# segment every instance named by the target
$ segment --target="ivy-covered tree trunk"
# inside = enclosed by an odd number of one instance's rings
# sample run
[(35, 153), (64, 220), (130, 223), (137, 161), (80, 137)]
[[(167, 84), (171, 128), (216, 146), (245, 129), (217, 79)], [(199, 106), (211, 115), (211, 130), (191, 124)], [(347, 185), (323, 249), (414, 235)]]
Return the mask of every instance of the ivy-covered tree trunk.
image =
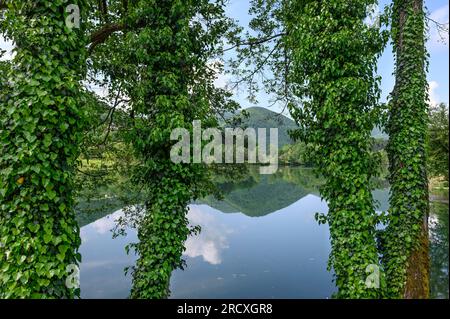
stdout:
[(220, 36), (213, 21), (206, 32), (199, 21), (195, 21), (194, 17), (202, 15), (207, 19), (213, 20), (223, 13), (220, 0), (217, 6), (208, 1), (178, 0), (154, 1), (139, 1), (132, 5), (130, 15), (133, 19), (128, 25), (130, 31), (127, 35), (128, 46), (127, 61), (133, 61), (131, 67), (137, 71), (131, 75), (127, 93), (131, 99), (133, 124), (127, 134), (140, 164), (134, 177), (135, 183), (141, 187), (145, 198), (141, 212), (139, 212), (137, 225), (139, 242), (133, 245), (139, 257), (132, 272), (133, 284), (130, 297), (142, 299), (155, 298), (165, 298), (169, 296), (169, 286), (172, 270), (183, 266), (182, 254), (184, 250), (184, 243), (192, 231), (197, 229), (188, 227), (187, 211), (189, 202), (208, 192), (207, 171), (203, 163), (174, 163), (170, 157), (171, 149), (175, 141), (171, 140), (172, 131), (179, 128), (192, 132), (193, 120), (201, 120), (204, 127), (211, 123), (210, 103), (208, 96), (215, 75), (207, 67), (210, 49), (216, 44)]
[[(67, 269), (70, 264), (77, 265), (81, 258), (77, 252), (80, 243), (79, 230), (74, 217), (73, 201), (73, 172), (78, 153), (81, 126), (80, 91), (79, 83), (84, 65), (85, 40), (81, 29), (70, 29), (65, 22), (67, 1), (55, 1), (7, 0), (5, 16), (2, 22), (2, 32), (16, 44), (15, 55), (6, 77), (2, 77), (0, 104), (0, 298), (74, 298), (79, 292), (74, 282), (66, 283), (69, 275), (74, 275), (75, 268)], [(84, 8), (85, 0), (74, 0), (70, 2)]]
[(394, 52), (396, 59), (396, 66), (395, 73), (396, 81), (389, 107), (389, 118), (387, 128), (389, 135), (389, 142), (387, 148), (390, 164), (390, 178), (391, 190), (389, 216), (389, 223), (386, 229), (386, 238), (384, 244), (384, 261), (387, 274), (388, 291), (393, 298), (428, 298), (429, 292), (428, 218), (429, 204), (428, 183), (426, 165), (427, 98), (427, 82), (426, 78), (427, 56), (425, 45), (425, 16), (422, 0), (396, 0), (393, 4), (392, 29)]
[[(297, 136), (309, 144), (310, 153), (319, 173), (325, 177), (325, 184), (321, 190), (321, 195), (329, 204), (328, 214), (325, 219), (329, 224), (332, 249), (329, 264), (334, 271), (339, 298), (379, 298), (382, 294), (380, 272), (376, 270), (379, 264), (375, 233), (377, 218), (371, 192), (371, 178), (375, 173), (375, 161), (371, 153), (370, 138), (371, 131), (377, 121), (377, 101), (379, 97), (378, 81), (375, 75), (376, 59), (383, 47), (383, 39), (378, 28), (365, 25), (364, 20), (368, 14), (368, 8), (376, 1), (351, 1), (343, 0), (313, 1), (292, 1), (296, 5), (289, 11), (293, 13), (288, 23), (290, 32), (288, 40), (293, 53), (293, 69), (292, 80), (295, 84), (296, 95), (303, 99), (301, 107), (291, 104), (290, 109), (292, 115), (301, 128)], [(369, 275), (375, 279), (367, 284)]]

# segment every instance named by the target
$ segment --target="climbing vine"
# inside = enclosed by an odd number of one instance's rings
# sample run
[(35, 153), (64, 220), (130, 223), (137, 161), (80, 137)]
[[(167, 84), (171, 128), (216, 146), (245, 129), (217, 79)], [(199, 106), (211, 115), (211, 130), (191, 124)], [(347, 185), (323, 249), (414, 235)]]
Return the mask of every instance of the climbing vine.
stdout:
[(302, 99), (302, 106), (292, 103), (289, 106), (292, 115), (301, 128), (293, 136), (308, 143), (311, 157), (320, 173), (326, 181), (321, 190), (321, 196), (328, 201), (329, 210), (325, 220), (329, 223), (332, 250), (330, 256), (329, 265), (334, 270), (336, 283), (339, 289), (337, 297), (346, 298), (376, 298), (381, 296), (382, 289), (373, 289), (366, 284), (368, 265), (379, 265), (377, 247), (375, 237), (375, 227), (378, 221), (374, 203), (371, 193), (371, 177), (375, 175), (377, 163), (371, 152), (370, 138), (371, 130), (378, 121), (379, 78), (375, 76), (377, 58), (384, 47), (385, 35), (379, 32), (379, 28), (367, 25), (364, 20), (368, 15), (369, 5), (373, 5), (377, 1), (292, 1), (292, 16), (288, 16), (289, 47), (292, 51), (293, 61), (291, 79), (295, 84), (294, 92), (296, 96)]
[[(0, 62), (0, 298), (73, 298), (80, 291), (67, 285), (68, 265), (77, 265), (81, 258), (77, 251), (80, 243), (78, 226), (74, 218), (73, 179), (85, 122), (83, 108), (85, 96), (80, 87), (87, 67), (92, 73), (92, 81), (108, 86), (111, 95), (128, 102), (120, 111), (120, 123), (114, 115), (120, 103), (108, 110), (107, 131), (101, 142), (106, 143), (114, 125), (114, 138), (131, 146), (137, 163), (131, 175), (144, 200), (131, 218), (138, 229), (139, 242), (131, 245), (140, 257), (132, 271), (133, 279), (132, 298), (166, 298), (172, 271), (183, 265), (182, 255), (186, 238), (200, 229), (187, 225), (188, 202), (213, 191), (208, 171), (204, 164), (177, 164), (170, 161), (171, 130), (181, 127), (192, 131), (192, 120), (202, 120), (202, 127), (217, 126), (217, 113), (237, 109), (226, 91), (215, 88), (213, 82), (222, 64), (210, 62), (220, 57), (222, 36), (226, 33), (238, 58), (230, 65), (248, 86), (251, 98), (255, 98), (259, 75), (268, 92), (285, 104), (301, 128), (291, 135), (307, 143), (309, 157), (326, 181), (320, 193), (329, 204), (329, 214), (318, 219), (329, 223), (332, 249), (328, 266), (333, 269), (340, 298), (428, 297), (428, 243), (427, 234), (428, 194), (425, 147), (427, 124), (427, 56), (424, 39), (425, 23), (422, 0), (397, 0), (393, 2), (391, 35), (396, 61), (396, 84), (389, 103), (386, 129), (391, 137), (387, 148), (390, 163), (391, 203), (385, 231), (375, 231), (379, 220), (371, 193), (371, 179), (376, 173), (377, 159), (371, 151), (370, 132), (380, 119), (379, 79), (376, 75), (376, 62), (388, 35), (365, 21), (375, 0), (253, 0), (251, 11), (255, 16), (250, 25), (257, 34), (240, 39), (224, 15), (224, 0), (172, 0), (98, 1), (99, 9), (87, 14), (88, 0), (33, 1), (27, 0), (1, 1), (0, 32), (15, 43), (15, 58), (10, 62)], [(68, 4), (77, 4), (89, 19), (79, 28), (69, 28), (65, 23)], [(371, 289), (366, 282), (368, 265), (380, 266), (381, 289)], [(91, 38), (87, 40), (85, 28), (91, 29)], [(247, 68), (239, 68), (245, 60)], [(87, 53), (91, 55), (86, 66)]]
[(425, 14), (423, 8), (423, 1), (417, 0), (402, 0), (393, 2), (392, 25), (392, 41), (396, 64), (395, 73), (396, 81), (395, 86), (390, 98), (388, 119), (386, 127), (389, 137), (389, 142), (387, 148), (389, 159), (390, 170), (389, 180), (391, 185), (390, 206), (388, 218), (388, 225), (382, 237), (383, 247), (383, 262), (385, 266), (388, 280), (388, 293), (391, 298), (427, 298), (429, 293), (429, 269), (427, 220), (429, 207), (428, 196), (428, 182), (426, 168), (426, 150), (427, 118), (428, 104), (426, 72), (427, 68), (427, 55), (425, 45)]
[[(172, 129), (183, 128), (192, 131), (192, 120), (201, 120), (202, 127), (217, 126), (217, 112), (236, 108), (237, 104), (229, 102), (229, 93), (214, 87), (215, 77), (221, 66), (214, 62), (220, 51), (221, 38), (231, 25), (223, 12), (224, 1), (167, 0), (163, 1), (131, 1), (125, 9), (112, 3), (104, 18), (115, 24), (124, 26), (124, 34), (113, 34), (103, 43), (98, 44), (93, 55), (93, 70), (105, 76), (111, 89), (117, 91), (121, 88), (123, 96), (129, 99), (129, 108), (120, 109), (129, 116), (121, 125), (120, 130), (124, 141), (131, 144), (137, 164), (132, 173), (132, 182), (140, 192), (143, 203), (126, 210), (121, 225), (130, 224), (138, 229), (138, 241), (127, 248), (139, 255), (135, 266), (131, 268), (133, 283), (130, 298), (165, 298), (169, 296), (169, 284), (172, 270), (183, 267), (184, 242), (191, 233), (195, 233), (200, 229), (188, 225), (187, 215), (189, 202), (209, 193), (212, 188), (207, 167), (203, 164), (172, 163), (169, 153), (175, 141), (170, 140)], [(114, 59), (109, 59), (112, 48), (116, 51)], [(117, 22), (113, 17), (121, 17)]]
[[(66, 279), (71, 273), (66, 269), (69, 264), (77, 265), (80, 260), (77, 250), (80, 244), (79, 229), (74, 217), (73, 204), (73, 170), (78, 154), (83, 115), (81, 106), (79, 82), (82, 78), (85, 52), (83, 29), (71, 29), (65, 25), (67, 0), (43, 1), (15, 0), (5, 2), (6, 10), (1, 20), (1, 32), (15, 43), (15, 56), (6, 74), (1, 76), (0, 95), (0, 298), (71, 298), (80, 294), (77, 288), (66, 285)], [(85, 0), (71, 0), (70, 4), (76, 4), (85, 9)]]
[[(382, 289), (373, 289), (365, 283), (374, 266), (380, 267), (376, 238), (376, 226), (379, 220), (371, 193), (371, 178), (376, 174), (378, 159), (371, 151), (370, 132), (379, 121), (380, 109), (378, 101), (380, 95), (379, 84), (380, 79), (376, 75), (376, 62), (389, 36), (375, 24), (371, 25), (366, 21), (376, 1), (346, 1), (338, 0), (322, 1), (254, 0), (250, 11), (255, 17), (249, 25), (258, 34), (234, 41), (239, 55), (234, 65), (240, 65), (245, 62), (253, 67), (238, 74), (244, 82), (248, 82), (250, 91), (254, 88), (254, 75), (273, 75), (262, 83), (271, 85), (267, 93), (274, 93), (278, 101), (286, 104), (300, 128), (292, 133), (293, 137), (307, 143), (309, 158), (326, 181), (321, 190), (321, 195), (329, 204), (328, 216), (317, 216), (320, 222), (329, 222), (332, 250), (328, 266), (333, 269), (337, 286), (339, 290), (336, 296), (342, 298), (376, 298), (382, 296)], [(384, 283), (382, 276), (380, 283), (383, 287)]]
[[(206, 1), (175, 0), (166, 2), (156, 1), (150, 5), (144, 2), (149, 11), (144, 14), (152, 16), (152, 22), (140, 31), (135, 43), (137, 60), (147, 67), (142, 75), (144, 80), (137, 87), (134, 101), (144, 101), (141, 105), (135, 103), (136, 111), (145, 116), (137, 121), (133, 136), (133, 144), (142, 164), (138, 177), (148, 191), (148, 195), (145, 202), (145, 212), (139, 225), (138, 237), (140, 241), (135, 246), (140, 257), (134, 269), (131, 298), (163, 298), (169, 296), (169, 284), (172, 271), (176, 268), (183, 267), (182, 254), (184, 250), (184, 243), (190, 233), (198, 231), (198, 228), (189, 228), (186, 215), (188, 202), (208, 193), (209, 188), (206, 169), (203, 164), (175, 164), (170, 159), (170, 150), (173, 143), (170, 139), (171, 130), (179, 127), (190, 128), (193, 120), (203, 120), (203, 126), (210, 126), (216, 122), (211, 111), (209, 92), (212, 88), (213, 73), (207, 71), (207, 59), (211, 57), (209, 50), (217, 44), (222, 26), (212, 24), (214, 19), (224, 14), (220, 3), (215, 6)], [(206, 31), (194, 18), (198, 15), (203, 16), (210, 24), (213, 31)], [(141, 54), (142, 50), (147, 50), (147, 54)]]

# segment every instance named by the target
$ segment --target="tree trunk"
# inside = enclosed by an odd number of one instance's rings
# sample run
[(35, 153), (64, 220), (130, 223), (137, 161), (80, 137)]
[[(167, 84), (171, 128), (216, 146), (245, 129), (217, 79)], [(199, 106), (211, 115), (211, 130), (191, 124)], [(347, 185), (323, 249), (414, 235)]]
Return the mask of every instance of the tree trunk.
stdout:
[(421, 229), (421, 232), (419, 238), (419, 247), (413, 250), (409, 258), (406, 276), (406, 283), (404, 293), (404, 299), (429, 299), (429, 278), (430, 268), (429, 247), (428, 226), (427, 219), (424, 218)]
[(429, 270), (430, 266), (429, 255), (428, 222), (429, 205), (428, 182), (426, 167), (426, 151), (427, 113), (428, 103), (426, 73), (427, 57), (425, 45), (425, 16), (423, 10), (423, 0), (394, 0), (392, 24), (394, 51), (396, 57), (395, 84), (390, 105), (390, 116), (387, 128), (390, 137), (387, 149), (390, 165), (391, 203), (389, 225), (386, 230), (387, 242), (385, 259), (388, 285), (390, 296), (395, 298), (420, 299), (429, 297)]

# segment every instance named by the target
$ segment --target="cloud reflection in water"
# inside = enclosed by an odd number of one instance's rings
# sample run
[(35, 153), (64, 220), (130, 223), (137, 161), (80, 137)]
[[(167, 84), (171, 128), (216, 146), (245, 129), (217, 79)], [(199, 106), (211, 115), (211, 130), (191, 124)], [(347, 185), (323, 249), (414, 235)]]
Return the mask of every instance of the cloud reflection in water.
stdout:
[(190, 205), (189, 209), (188, 218), (192, 226), (200, 225), (202, 229), (199, 235), (195, 236), (190, 236), (187, 240), (185, 244), (186, 249), (184, 255), (193, 258), (201, 256), (203, 260), (213, 265), (219, 265), (222, 261), (221, 254), (222, 250), (228, 248), (227, 234), (230, 234), (232, 231), (219, 221), (216, 217), (201, 209), (200, 205)]

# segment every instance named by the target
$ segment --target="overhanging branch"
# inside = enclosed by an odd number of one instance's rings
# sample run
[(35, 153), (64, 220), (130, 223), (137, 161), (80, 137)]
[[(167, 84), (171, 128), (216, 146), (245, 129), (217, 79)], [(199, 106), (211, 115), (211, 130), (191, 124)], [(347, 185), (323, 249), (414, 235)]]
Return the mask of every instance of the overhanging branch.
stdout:
[(229, 51), (236, 48), (240, 46), (252, 46), (264, 43), (272, 40), (276, 38), (281, 37), (286, 35), (287, 34), (283, 32), (271, 36), (259, 38), (260, 39), (255, 39), (250, 41), (240, 42), (230, 47), (223, 50), (223, 52)]
[(91, 54), (94, 48), (98, 45), (105, 42), (108, 38), (110, 36), (114, 33), (120, 31), (126, 31), (131, 29), (144, 27), (147, 23), (143, 20), (139, 20), (131, 25), (127, 25), (123, 23), (115, 23), (107, 24), (98, 30), (92, 33), (91, 38), (90, 36), (89, 54)]
[(89, 53), (91, 53), (96, 46), (106, 41), (106, 40), (109, 36), (115, 32), (124, 30), (126, 25), (122, 24), (109, 24), (104, 26), (100, 29), (96, 31), (91, 35), (90, 40), (91, 42), (89, 48)]

